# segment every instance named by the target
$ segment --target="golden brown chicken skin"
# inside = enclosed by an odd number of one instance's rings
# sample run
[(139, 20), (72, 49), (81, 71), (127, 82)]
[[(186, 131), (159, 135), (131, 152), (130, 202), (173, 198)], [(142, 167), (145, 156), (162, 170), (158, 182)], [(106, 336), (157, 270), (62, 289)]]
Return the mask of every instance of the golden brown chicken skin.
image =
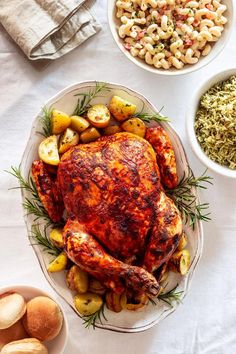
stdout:
[(149, 128), (146, 131), (145, 140), (149, 141), (156, 153), (157, 163), (160, 169), (161, 177), (162, 182), (167, 188), (172, 189), (176, 187), (178, 183), (178, 179), (176, 165), (176, 160), (172, 144), (168, 135), (165, 131), (160, 125), (155, 127)]
[[(121, 132), (110, 136), (105, 136), (90, 144), (80, 144), (67, 151), (62, 157), (58, 167), (57, 178), (57, 186), (62, 196), (68, 218), (64, 234), (65, 246), (68, 256), (76, 263), (88, 272), (99, 279), (105, 275), (106, 284), (114, 290), (121, 291), (120, 279), (126, 282), (126, 286), (137, 291), (158, 292), (159, 288), (157, 282), (152, 284), (153, 278), (150, 273), (154, 273), (157, 269), (167, 262), (177, 247), (182, 234), (182, 222), (179, 212), (174, 204), (166, 195), (163, 188), (158, 165), (156, 161), (168, 161), (167, 149), (154, 149), (148, 141), (130, 133)], [(173, 150), (168, 139), (167, 141), (168, 147), (172, 164), (167, 180), (172, 180), (172, 187), (176, 182), (176, 169)], [(155, 142), (159, 139), (155, 133), (152, 138)], [(164, 171), (167, 167), (162, 167), (162, 176)], [(138, 287), (139, 282), (144, 285)]]
[[(171, 250), (175, 249), (179, 236), (182, 231), (180, 227), (181, 221), (179, 214), (174, 204), (169, 201), (164, 192), (161, 184), (159, 170), (156, 160), (156, 156), (151, 145), (146, 140), (129, 133), (119, 133), (112, 136), (104, 137), (93, 143), (76, 146), (63, 155), (58, 168), (58, 184), (63, 197), (65, 207), (69, 215), (77, 216), (81, 224), (85, 225), (87, 232), (95, 236), (109, 251), (113, 256), (126, 261), (144, 257), (148, 244), (152, 242), (152, 230), (156, 224), (162, 222), (156, 219), (161, 218), (164, 229), (162, 233), (166, 235), (162, 256), (164, 257), (165, 249), (165, 244), (169, 238), (175, 241)], [(160, 214), (160, 208), (166, 211)], [(175, 218), (170, 217), (175, 213)], [(174, 239), (176, 228), (176, 238)], [(168, 246), (168, 256), (170, 251)], [(160, 262), (158, 257), (158, 267)]]
[(160, 286), (152, 275), (142, 268), (130, 265), (122, 262), (114, 258), (107, 253), (95, 239), (94, 237), (87, 233), (85, 227), (79, 223), (78, 219), (69, 219), (64, 229), (64, 235), (66, 242), (66, 250), (71, 259), (82, 268), (96, 276), (96, 272), (100, 275), (101, 269), (106, 276), (115, 277), (118, 275), (125, 280), (127, 287), (131, 287), (137, 291), (142, 291), (150, 295), (156, 296), (160, 290)]
[(49, 172), (45, 164), (41, 161), (34, 161), (32, 167), (32, 174), (36, 185), (37, 191), (41, 201), (49, 216), (53, 222), (58, 222), (61, 220), (64, 208), (64, 205), (59, 190), (58, 190), (56, 181), (53, 181), (52, 177)]

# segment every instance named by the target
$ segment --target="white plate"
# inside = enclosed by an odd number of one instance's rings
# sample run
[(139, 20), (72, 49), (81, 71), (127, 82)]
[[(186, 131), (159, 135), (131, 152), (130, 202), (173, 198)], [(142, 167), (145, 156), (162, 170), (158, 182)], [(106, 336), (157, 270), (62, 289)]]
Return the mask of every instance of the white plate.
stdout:
[(227, 6), (227, 10), (223, 15), (229, 20), (224, 26), (224, 30), (220, 38), (213, 46), (211, 51), (208, 55), (204, 57), (202, 56), (196, 64), (192, 65), (186, 65), (181, 69), (179, 70), (172, 67), (168, 70), (158, 69), (151, 65), (149, 65), (143, 60), (137, 57), (133, 57), (128, 50), (124, 49), (124, 40), (120, 38), (118, 34), (118, 30), (120, 26), (120, 20), (116, 16), (116, 0), (108, 0), (108, 21), (112, 35), (117, 45), (123, 54), (131, 61), (136, 65), (143, 69), (156, 74), (168, 76), (172, 76), (186, 74), (197, 70), (203, 67), (208, 64), (219, 55), (222, 50), (223, 50), (229, 39), (231, 34), (234, 22), (234, 0), (224, 0), (221, 2)]
[[(145, 330), (151, 327), (173, 312), (177, 306), (176, 303), (173, 308), (163, 302), (159, 302), (155, 307), (151, 303), (142, 310), (134, 312), (130, 311), (123, 311), (119, 313), (114, 313), (105, 308), (105, 313), (107, 320), (102, 323), (96, 321), (96, 326), (100, 328), (122, 332), (137, 332)], [(194, 230), (186, 225), (185, 230), (188, 235), (188, 246), (191, 256), (191, 266), (187, 276), (183, 277), (172, 273), (168, 280), (168, 289), (172, 288), (178, 283), (177, 291), (183, 291), (181, 298), (184, 298), (187, 293), (192, 276), (201, 254), (203, 239), (201, 222), (197, 222)], [(74, 84), (61, 91), (47, 102), (45, 106), (55, 108), (64, 111), (69, 114), (72, 114), (77, 102), (76, 93), (85, 93), (95, 87), (96, 81), (91, 81)], [(66, 285), (65, 280), (65, 274), (62, 272), (55, 274), (47, 273), (47, 266), (51, 258), (49, 255), (43, 252), (41, 247), (37, 245), (29, 238), (41, 266), (44, 275), (56, 292), (63, 297), (76, 312), (73, 302), (73, 295)], [(138, 112), (143, 109), (148, 113), (157, 113), (158, 111), (145, 97), (138, 93), (121, 85), (113, 84), (108, 84), (110, 90), (101, 95), (92, 102), (107, 104), (113, 95), (118, 95), (136, 104)], [(38, 132), (42, 130), (39, 120), (40, 112), (35, 119), (29, 139), (21, 163), (21, 171), (26, 178), (28, 177), (31, 169), (32, 162), (39, 157), (37, 153), (39, 144), (43, 138)], [(188, 172), (188, 163), (185, 152), (179, 137), (170, 124), (163, 122), (161, 124), (168, 133), (173, 145), (175, 151), (179, 178)], [(29, 237), (33, 220), (32, 216), (25, 216)], [(31, 198), (27, 192), (23, 189), (22, 194), (23, 200), (27, 197)]]

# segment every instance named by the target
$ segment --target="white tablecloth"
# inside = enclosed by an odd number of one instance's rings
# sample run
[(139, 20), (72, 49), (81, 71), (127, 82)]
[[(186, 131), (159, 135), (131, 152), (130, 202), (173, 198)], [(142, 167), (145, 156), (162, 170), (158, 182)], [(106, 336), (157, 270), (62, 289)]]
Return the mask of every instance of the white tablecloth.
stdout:
[[(97, 0), (94, 10), (102, 24), (102, 31), (71, 53), (40, 70), (26, 59), (2, 28), (0, 28), (0, 147), (1, 154), (0, 165), (0, 230), (1, 234), (0, 259), (0, 287), (15, 284), (27, 284), (40, 287), (55, 295), (41, 272), (38, 262), (28, 241), (22, 215), (20, 191), (8, 189), (16, 185), (15, 179), (2, 171), (19, 164), (35, 116), (46, 100), (64, 87), (77, 81), (92, 80), (110, 81), (126, 85), (142, 93), (158, 107), (164, 106), (163, 113), (172, 118), (173, 124), (183, 141), (191, 166), (197, 175), (202, 173), (205, 168), (192, 153), (185, 131), (185, 115), (186, 107), (196, 87), (213, 74), (223, 69), (236, 66), (235, 27), (231, 40), (221, 55), (206, 67), (190, 75), (170, 78), (153, 75), (140, 69), (127, 60), (119, 50), (113, 40), (107, 25), (105, 0)], [(236, 181), (211, 173), (215, 184), (202, 194), (202, 200), (211, 202), (212, 221), (204, 224), (204, 248), (202, 257), (193, 279), (190, 291), (184, 301), (173, 314), (158, 325), (145, 332), (137, 334), (121, 334), (97, 329), (93, 331), (84, 329), (80, 320), (64, 301), (57, 297), (67, 313), (70, 331), (66, 354), (194, 354), (236, 354)]]

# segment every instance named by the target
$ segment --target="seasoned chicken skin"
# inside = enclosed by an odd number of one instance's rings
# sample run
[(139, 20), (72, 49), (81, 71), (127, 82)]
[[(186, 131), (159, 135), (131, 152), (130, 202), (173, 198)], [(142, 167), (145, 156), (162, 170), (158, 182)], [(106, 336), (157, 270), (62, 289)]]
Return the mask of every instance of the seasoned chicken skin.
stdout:
[[(72, 148), (63, 155), (58, 167), (57, 178), (57, 186), (63, 200), (65, 208), (69, 217), (64, 232), (65, 248), (69, 257), (76, 263), (93, 275), (102, 274), (109, 278), (114, 280), (113, 285), (115, 289), (115, 279), (120, 279), (125, 282), (128, 287), (155, 295), (159, 290), (159, 285), (151, 274), (163, 264), (167, 262), (178, 245), (182, 232), (182, 222), (179, 212), (173, 202), (166, 195), (163, 189), (157, 160), (167, 165), (169, 157), (167, 150), (159, 148), (155, 151), (148, 141), (133, 134), (123, 132), (109, 136), (105, 136), (90, 144), (80, 144)], [(167, 182), (162, 184), (174, 187), (177, 183), (175, 160), (171, 157), (172, 167), (168, 172)], [(152, 142), (155, 148), (155, 134), (157, 140), (161, 131), (156, 132), (154, 128), (146, 133), (148, 140)], [(162, 178), (165, 178), (166, 167), (161, 169)], [(174, 156), (173, 148), (169, 146), (169, 152)], [(39, 177), (34, 175), (35, 180)]]

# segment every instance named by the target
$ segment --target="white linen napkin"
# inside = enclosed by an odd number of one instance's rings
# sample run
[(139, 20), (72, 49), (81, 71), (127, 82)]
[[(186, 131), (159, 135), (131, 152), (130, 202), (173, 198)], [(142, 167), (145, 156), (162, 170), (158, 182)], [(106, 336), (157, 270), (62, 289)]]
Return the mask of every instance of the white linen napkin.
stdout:
[(40, 59), (56, 59), (71, 51), (100, 30), (100, 25), (89, 10), (92, 6), (93, 1), (79, 0), (0, 0), (0, 21), (10, 35), (25, 53), (29, 59), (33, 60)]

